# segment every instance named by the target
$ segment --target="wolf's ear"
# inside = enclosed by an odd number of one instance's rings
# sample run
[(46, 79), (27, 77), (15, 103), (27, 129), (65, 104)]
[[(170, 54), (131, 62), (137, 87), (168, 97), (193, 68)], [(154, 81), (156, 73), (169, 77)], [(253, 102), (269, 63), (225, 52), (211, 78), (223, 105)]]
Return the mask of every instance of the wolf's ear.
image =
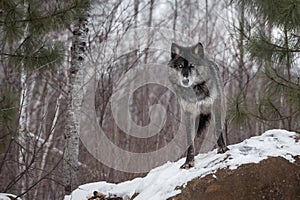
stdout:
[(198, 44), (194, 46), (192, 51), (194, 52), (192, 53), (198, 57), (203, 57), (204, 56), (204, 52), (203, 45), (199, 42)]
[(171, 48), (171, 57), (172, 59), (176, 57), (178, 55), (180, 55), (180, 46), (175, 43), (172, 43)]

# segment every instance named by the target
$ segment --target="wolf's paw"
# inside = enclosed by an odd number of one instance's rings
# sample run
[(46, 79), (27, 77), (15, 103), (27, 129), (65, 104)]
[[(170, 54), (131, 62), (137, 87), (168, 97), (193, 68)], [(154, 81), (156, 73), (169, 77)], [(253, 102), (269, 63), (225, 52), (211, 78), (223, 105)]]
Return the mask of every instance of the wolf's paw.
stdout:
[(226, 146), (224, 147), (218, 147), (217, 152), (218, 154), (222, 154), (229, 150)]
[(193, 159), (192, 161), (186, 162), (179, 168), (184, 169), (189, 169), (193, 167), (194, 167), (195, 163), (195, 162)]

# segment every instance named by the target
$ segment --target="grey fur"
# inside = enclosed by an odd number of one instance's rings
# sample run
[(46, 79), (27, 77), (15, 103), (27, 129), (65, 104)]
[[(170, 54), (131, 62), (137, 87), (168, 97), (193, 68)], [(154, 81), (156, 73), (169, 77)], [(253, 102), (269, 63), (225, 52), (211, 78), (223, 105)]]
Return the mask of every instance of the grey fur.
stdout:
[[(183, 47), (173, 43), (171, 47), (171, 59), (169, 63), (169, 79), (173, 86), (177, 96), (178, 96), (185, 115), (185, 121), (189, 145), (186, 162), (181, 168), (189, 168), (194, 166), (194, 141), (195, 131), (197, 126), (206, 126), (209, 124), (212, 129), (219, 148), (217, 152), (222, 153), (228, 150), (223, 140), (222, 131), (224, 127), (226, 112), (224, 90), (223, 86), (217, 65), (208, 59), (204, 54), (203, 46), (200, 42), (194, 46), (188, 47)], [(196, 122), (200, 115), (208, 115), (212, 117), (202, 118), (201, 119), (210, 121), (204, 121)], [(202, 132), (207, 129), (203, 127), (197, 127)]]

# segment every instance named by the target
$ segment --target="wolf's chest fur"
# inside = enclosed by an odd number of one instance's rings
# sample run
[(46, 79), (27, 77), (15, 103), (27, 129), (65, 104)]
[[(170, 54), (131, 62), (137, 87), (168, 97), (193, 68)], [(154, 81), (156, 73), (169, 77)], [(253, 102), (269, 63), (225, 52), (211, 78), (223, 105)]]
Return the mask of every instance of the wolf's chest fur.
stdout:
[(211, 109), (211, 107), (213, 103), (213, 99), (210, 95), (210, 92), (205, 82), (187, 87), (183, 87), (179, 86), (175, 87), (176, 93), (180, 99), (180, 103), (183, 109), (188, 112), (193, 113), (196, 111), (200, 112), (204, 114), (209, 113)]
[(195, 46), (191, 47), (181, 47), (177, 45), (173, 44), (171, 48), (171, 59), (169, 63), (169, 81), (173, 84), (176, 95), (179, 97), (183, 110), (190, 113), (203, 114), (209, 114), (214, 100), (216, 96), (216, 85), (213, 74), (215, 69), (211, 64), (209, 60), (204, 56), (202, 45), (199, 44)]

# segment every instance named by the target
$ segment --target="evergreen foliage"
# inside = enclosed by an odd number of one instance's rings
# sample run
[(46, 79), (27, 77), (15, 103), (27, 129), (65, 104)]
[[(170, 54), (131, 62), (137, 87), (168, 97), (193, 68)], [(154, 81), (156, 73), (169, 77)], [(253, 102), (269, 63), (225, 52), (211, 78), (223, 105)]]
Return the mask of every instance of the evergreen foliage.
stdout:
[(1, 54), (15, 61), (16, 66), (19, 66), (21, 61), (25, 69), (33, 69), (42, 67), (48, 65), (58, 64), (63, 61), (64, 51), (63, 45), (57, 41), (53, 41), (54, 35), (59, 35), (59, 32), (69, 27), (74, 20), (80, 17), (84, 12), (85, 8), (89, 6), (89, 1), (85, 0), (75, 0), (66, 2), (64, 1), (51, 1), (29, 0), (25, 1), (17, 0), (7, 0), (2, 3), (2, 18), (0, 22), (3, 45), (10, 49), (8, 52), (1, 52)]
[(17, 96), (13, 89), (10, 86), (6, 85), (5, 86), (1, 85), (0, 90), (0, 136), (1, 134), (0, 141), (0, 153), (1, 153), (5, 152), (7, 147), (8, 147), (10, 140), (11, 132), (13, 134), (16, 121), (17, 105)]
[[(89, 7), (89, 0), (54, 1), (38, 0), (6, 0), (0, 2), (0, 31), (1, 47), (0, 52), (2, 65), (11, 68), (16, 71), (22, 68), (27, 72), (33, 70), (45, 70), (62, 64), (65, 59), (65, 45), (61, 42), (60, 37), (66, 35), (66, 31), (74, 21), (82, 17), (86, 8)], [(6, 127), (7, 121), (13, 119), (17, 109), (10, 109), (13, 103), (13, 98), (11, 94), (17, 93), (16, 88), (8, 90), (5, 83), (6, 79), (0, 81), (0, 113), (0, 128)]]
[(1, 17), (0, 24), (2, 40), (3, 44), (10, 52), (1, 52), (2, 56), (10, 57), (17, 61), (16, 65), (21, 61), (25, 63), (25, 67), (37, 68), (48, 63), (53, 63), (51, 62), (59, 63), (63, 60), (61, 58), (63, 55), (63, 44), (53, 40), (55, 34), (59, 35), (60, 31), (64, 30), (70, 26), (74, 20), (79, 18), (83, 15), (84, 11), (89, 5), (89, 1), (85, 0), (75, 0), (66, 2), (64, 1), (54, 1), (54, 2), (35, 0), (29, 0), (25, 1), (17, 0), (6, 0), (1, 3)]
[(291, 31), (294, 30), (299, 30), (300, 24), (299, 17), (300, 19), (300, 1), (298, 0), (275, 0), (277, 1), (269, 0), (237, 0), (238, 3), (244, 3), (248, 9), (248, 11), (255, 13), (257, 15), (261, 15), (266, 23), (269, 23), (281, 29), (285, 29), (285, 28)]
[(237, 95), (233, 97), (231, 102), (228, 103), (231, 105), (232, 105), (228, 110), (228, 115), (230, 116), (231, 122), (233, 122), (235, 124), (242, 125), (246, 125), (249, 120), (249, 113), (245, 99), (242, 95), (238, 94)]
[[(255, 20), (262, 19), (264, 23), (254, 27), (254, 34), (248, 37), (245, 48), (249, 51), (250, 55), (261, 67), (264, 76), (257, 78), (262, 80), (257, 105), (256, 113), (251, 113), (260, 120), (269, 121), (276, 121), (285, 127), (278, 127), (286, 129), (300, 131), (300, 127), (296, 125), (300, 120), (300, 111), (299, 107), (300, 91), (299, 75), (300, 70), (299, 66), (300, 40), (300, 1), (298, 0), (237, 0), (238, 6), (243, 6), (254, 15)], [(247, 111), (250, 113), (256, 111)]]
[(12, 88), (8, 86), (1, 86), (0, 91), (1, 94), (0, 99), (0, 127), (2, 127), (2, 130), (6, 132), (8, 132), (12, 130), (15, 123), (15, 119), (16, 109), (17, 104), (16, 103), (17, 97)]

